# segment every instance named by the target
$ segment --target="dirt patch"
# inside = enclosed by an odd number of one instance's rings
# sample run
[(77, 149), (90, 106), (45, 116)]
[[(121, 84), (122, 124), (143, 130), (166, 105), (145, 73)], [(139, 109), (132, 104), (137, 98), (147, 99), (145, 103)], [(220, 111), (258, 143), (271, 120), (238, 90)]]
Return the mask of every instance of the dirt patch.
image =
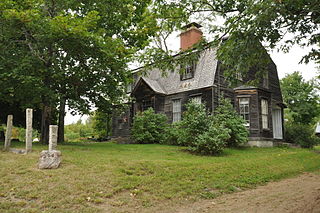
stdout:
[(284, 180), (277, 182), (273, 182), (263, 186), (260, 186), (255, 189), (230, 194), (226, 194), (211, 200), (204, 200), (180, 206), (171, 205), (167, 206), (155, 207), (152, 209), (146, 209), (142, 212), (181, 213), (189, 213), (208, 212), (213, 213), (218, 212), (229, 213), (233, 212), (240, 213), (265, 213), (269, 212), (282, 213), (320, 213), (320, 175), (311, 173), (305, 173), (297, 177)]

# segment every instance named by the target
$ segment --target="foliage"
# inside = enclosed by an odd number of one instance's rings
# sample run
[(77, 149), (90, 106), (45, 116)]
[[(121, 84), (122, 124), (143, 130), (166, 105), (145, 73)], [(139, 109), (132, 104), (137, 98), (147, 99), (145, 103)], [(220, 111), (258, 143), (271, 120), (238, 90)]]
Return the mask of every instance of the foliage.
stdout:
[(166, 115), (162, 114), (158, 113), (160, 114), (155, 113), (153, 109), (149, 107), (149, 109), (138, 114), (134, 117), (133, 125), (131, 130), (131, 134), (133, 139), (136, 143), (145, 144), (159, 143), (163, 143), (166, 137), (166, 131), (168, 127)]
[(70, 124), (65, 126), (65, 137), (66, 141), (77, 141), (89, 138), (93, 138), (97, 137), (97, 133), (95, 131), (93, 127), (92, 121), (89, 119), (84, 123), (82, 123), (81, 119), (76, 122), (77, 123)]
[(163, 144), (172, 145), (182, 145), (179, 143), (179, 139), (183, 133), (183, 131), (181, 127), (181, 122), (176, 122), (171, 124), (170, 124), (166, 131), (165, 138), (163, 142), (162, 142)]
[[(214, 36), (214, 40), (206, 45), (201, 44), (193, 50), (186, 52), (196, 54), (200, 51), (209, 46), (214, 47), (219, 47), (217, 54), (218, 58), (227, 68), (225, 73), (229, 79), (235, 79), (236, 74), (241, 73), (243, 77), (253, 66), (262, 72), (266, 66), (270, 63), (270, 57), (268, 57), (265, 48), (269, 50), (276, 48), (286, 52), (294, 45), (305, 47), (309, 46), (313, 47), (308, 54), (304, 58), (305, 63), (313, 59), (316, 63), (320, 63), (319, 50), (319, 35), (318, 31), (320, 23), (319, 19), (320, 9), (319, 2), (312, 0), (266, 0), (262, 1), (256, 0), (218, 0), (214, 1), (206, 0), (154, 0), (154, 18), (165, 25), (162, 34), (158, 38), (163, 40), (167, 39), (169, 32), (180, 30), (182, 26), (191, 20), (195, 20), (205, 26), (204, 28)], [(167, 57), (170, 53), (166, 55), (168, 51), (160, 45), (159, 52), (154, 48), (150, 50), (154, 52), (154, 62), (160, 61), (159, 63), (165, 62)], [(171, 60), (167, 65), (161, 65), (164, 67), (170, 67)], [(290, 36), (286, 36), (289, 32)]]
[(211, 122), (207, 112), (204, 105), (202, 104), (198, 104), (191, 101), (185, 105), (186, 109), (186, 110), (183, 114), (182, 120), (179, 126), (177, 127), (181, 129), (179, 138), (178, 139), (178, 143), (183, 146), (192, 146), (196, 138), (200, 135), (205, 133), (209, 128)]
[(191, 146), (189, 146), (189, 150), (199, 153), (204, 154), (214, 155), (219, 154), (222, 152), (227, 145), (226, 140), (227, 142), (230, 138), (230, 129), (224, 127), (224, 126), (225, 125), (214, 122), (214, 123), (210, 124), (208, 130), (204, 132), (204, 133), (197, 136), (194, 140)]
[(170, 137), (173, 139), (177, 138), (177, 140), (179, 145), (188, 146), (189, 150), (203, 154), (218, 154), (222, 152), (225, 147), (238, 146), (245, 144), (248, 140), (248, 132), (245, 126), (244, 127), (245, 122), (237, 113), (228, 99), (220, 98), (220, 104), (215, 111), (213, 115), (209, 115), (203, 104), (199, 104), (192, 102), (186, 103), (186, 111), (184, 112), (182, 121), (174, 126), (171, 131), (173, 136)]
[[(21, 105), (30, 105), (42, 108), (43, 128), (48, 129), (50, 117), (50, 111), (56, 107), (60, 100), (66, 100), (69, 107), (76, 111), (87, 113), (93, 105), (97, 107), (121, 103), (129, 77), (127, 63), (132, 60), (133, 53), (142, 49), (150, 42), (149, 37), (154, 34), (157, 29), (155, 21), (150, 18), (150, 12), (148, 8), (151, 2), (147, 0), (128, 0), (124, 1), (112, 0), (101, 0), (97, 1), (75, 0), (47, 1), (40, 0), (20, 1), (5, 0), (0, 2), (0, 49), (5, 51), (0, 51), (0, 100), (15, 100)], [(64, 110), (59, 112), (64, 115)]]
[(110, 136), (111, 132), (112, 116), (110, 113), (106, 113), (102, 111), (97, 110), (96, 112), (95, 110), (93, 117), (91, 118), (93, 123), (93, 127), (95, 131), (99, 138), (104, 139), (109, 136)]
[(220, 124), (221, 125), (225, 128), (229, 130), (230, 137), (227, 140), (227, 146), (230, 147), (236, 147), (240, 145), (243, 145), (248, 142), (248, 131), (246, 127), (245, 126), (245, 122), (242, 117), (241, 118), (237, 112), (236, 112), (229, 99), (224, 98), (220, 98), (219, 101), (219, 105), (215, 111), (214, 118), (216, 124)]
[(316, 122), (314, 119), (320, 114), (320, 99), (319, 90), (317, 91), (316, 81), (305, 81), (302, 76), (300, 72), (294, 72), (293, 74), (288, 74), (280, 81), (281, 85), (282, 93), (284, 101), (288, 108), (286, 111), (286, 116), (289, 121), (304, 124), (310, 124)]
[(285, 124), (285, 138), (286, 142), (291, 143), (297, 144), (304, 148), (311, 148), (316, 145), (320, 143), (320, 139), (317, 137), (315, 135), (313, 126), (306, 124), (288, 122), (286, 123)]
[[(181, 200), (197, 200), (202, 198), (204, 194), (209, 195), (208, 192), (215, 192), (219, 195), (223, 193), (233, 192), (235, 187), (244, 190), (267, 184), (266, 182), (279, 180), (298, 175), (306, 172), (319, 171), (320, 163), (320, 155), (305, 149), (293, 149), (269, 148), (225, 149), (224, 154), (218, 157), (192, 155), (187, 152), (183, 152), (181, 147), (153, 144), (139, 145), (133, 144), (95, 143), (68, 143), (62, 145), (58, 145), (58, 149), (63, 153), (63, 165), (59, 169), (42, 172), (34, 168), (41, 151), (47, 149), (46, 145), (36, 144), (33, 147), (34, 152), (27, 155), (14, 155), (10, 153), (1, 153), (0, 157), (1, 179), (1, 193), (0, 212), (18, 212), (22, 209), (26, 212), (38, 212), (44, 209), (49, 212), (101, 212), (101, 205), (110, 203), (114, 205), (110, 211), (119, 212), (125, 210), (131, 212), (143, 211), (150, 212), (155, 208), (168, 209), (167, 205), (162, 204), (169, 202), (173, 205), (181, 205)], [(12, 146), (16, 148), (24, 148), (26, 144), (13, 142)], [(13, 193), (20, 199), (12, 198)], [(36, 183), (36, 188), (30, 186)], [(126, 192), (125, 197), (120, 192)], [(127, 201), (134, 198), (134, 202)], [(50, 181), (44, 181), (50, 177)], [(49, 191), (48, 188), (55, 188)]]

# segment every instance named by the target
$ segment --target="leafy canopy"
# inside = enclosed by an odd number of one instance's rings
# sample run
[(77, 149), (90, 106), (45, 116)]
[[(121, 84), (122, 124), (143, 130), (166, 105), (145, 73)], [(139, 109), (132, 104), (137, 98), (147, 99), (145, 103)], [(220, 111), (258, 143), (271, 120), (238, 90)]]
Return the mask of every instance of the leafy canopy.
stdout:
[(147, 9), (151, 1), (139, 0), (126, 0), (122, 1), (114, 0), (89, 1), (85, 0), (37, 0), (21, 1), (3, 0), (0, 4), (0, 48), (5, 51), (0, 51), (0, 76), (1, 98), (6, 99), (10, 98), (20, 100), (24, 103), (53, 105), (57, 103), (59, 96), (63, 96), (69, 101), (68, 105), (78, 111), (87, 112), (91, 105), (102, 106), (121, 102), (120, 96), (124, 94), (129, 75), (127, 64), (131, 59), (133, 53), (145, 47), (149, 42), (149, 37), (156, 32), (156, 22), (150, 18), (151, 12)]
[[(245, 74), (252, 67), (258, 68), (263, 71), (263, 68), (270, 62), (270, 58), (266, 56), (266, 50), (277, 48), (283, 51), (288, 51), (292, 46), (296, 44), (303, 47), (308, 46), (314, 47), (303, 59), (304, 63), (313, 60), (318, 64), (320, 61), (320, 38), (318, 29), (320, 24), (320, 6), (319, 1), (309, 0), (214, 0), (155, 0), (154, 9), (157, 20), (165, 23), (161, 34), (157, 35), (159, 40), (163, 40), (167, 39), (170, 32), (181, 30), (181, 26), (191, 21), (196, 21), (201, 23), (215, 38), (209, 43), (200, 43), (195, 49), (187, 51), (179, 56), (189, 56), (191, 53), (196, 54), (200, 50), (209, 46), (214, 47), (219, 47), (217, 56), (221, 62), (228, 68), (226, 74), (230, 78), (237, 73)], [(164, 45), (156, 45), (162, 49), (150, 49), (148, 53), (154, 61), (158, 61), (164, 67), (170, 67), (171, 60), (167, 65), (163, 64), (171, 53)], [(262, 43), (265, 48), (262, 48)]]
[(287, 74), (280, 82), (281, 84), (282, 93), (284, 101), (287, 106), (286, 113), (287, 118), (289, 121), (304, 124), (310, 124), (317, 121), (313, 120), (320, 114), (320, 98), (316, 82), (318, 82), (313, 80), (309, 81), (305, 81), (302, 76), (300, 72), (295, 72), (291, 74)]

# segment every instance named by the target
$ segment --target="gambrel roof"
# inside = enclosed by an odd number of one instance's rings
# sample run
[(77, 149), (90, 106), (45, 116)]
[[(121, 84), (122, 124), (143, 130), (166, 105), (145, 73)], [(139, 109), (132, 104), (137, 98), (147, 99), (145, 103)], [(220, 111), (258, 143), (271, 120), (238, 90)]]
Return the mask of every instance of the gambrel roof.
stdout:
[(137, 79), (135, 86), (139, 86), (138, 83), (142, 78), (155, 92), (168, 95), (187, 91), (192, 90), (210, 87), (214, 85), (214, 80), (217, 67), (218, 61), (216, 57), (216, 49), (206, 49), (200, 54), (200, 58), (197, 63), (193, 78), (181, 81), (180, 73), (179, 72), (179, 66), (173, 71), (168, 71), (167, 75), (165, 76), (162, 75), (162, 71), (158, 69), (154, 69), (150, 71), (144, 76)]

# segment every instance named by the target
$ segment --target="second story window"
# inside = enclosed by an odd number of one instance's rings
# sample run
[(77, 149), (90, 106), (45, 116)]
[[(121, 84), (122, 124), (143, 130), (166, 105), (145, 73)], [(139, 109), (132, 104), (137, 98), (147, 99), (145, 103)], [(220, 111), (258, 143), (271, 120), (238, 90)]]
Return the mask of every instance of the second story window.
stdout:
[(250, 115), (249, 106), (249, 98), (239, 98), (239, 111), (240, 115), (246, 122), (246, 126), (249, 127), (250, 125), (250, 118), (249, 113)]
[(181, 80), (185, 80), (193, 78), (194, 76), (195, 71), (196, 67), (196, 63), (191, 63), (187, 65), (184, 71), (181, 75)]
[(263, 75), (263, 87), (265, 88), (269, 88), (269, 77), (268, 72), (265, 72)]

